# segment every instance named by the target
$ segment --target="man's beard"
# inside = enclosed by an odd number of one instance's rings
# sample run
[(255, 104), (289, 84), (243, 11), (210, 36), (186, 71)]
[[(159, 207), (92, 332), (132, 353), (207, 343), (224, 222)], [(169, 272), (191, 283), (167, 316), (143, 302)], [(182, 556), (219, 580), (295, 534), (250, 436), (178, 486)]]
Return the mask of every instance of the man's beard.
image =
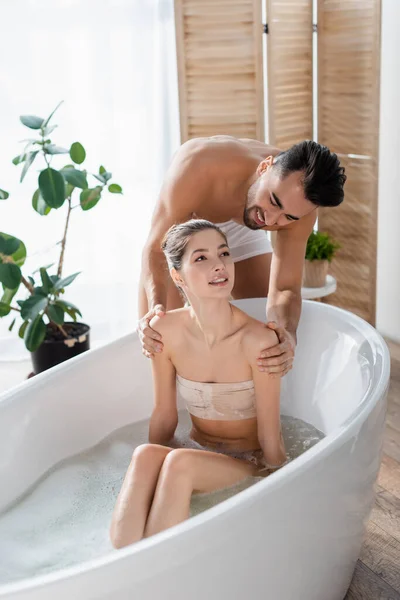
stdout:
[[(256, 201), (256, 194), (259, 184), (259, 179), (249, 188), (247, 196), (247, 200), (243, 215), (243, 221), (245, 226), (253, 230), (257, 230), (261, 228), (256, 224), (256, 222), (251, 218), (250, 214), (251, 210), (255, 207)], [(249, 204), (253, 206), (248, 209)]]
[(247, 227), (253, 230), (257, 230), (260, 229), (260, 228), (250, 216), (250, 213), (251, 209), (245, 208), (243, 215), (243, 221), (246, 227)]

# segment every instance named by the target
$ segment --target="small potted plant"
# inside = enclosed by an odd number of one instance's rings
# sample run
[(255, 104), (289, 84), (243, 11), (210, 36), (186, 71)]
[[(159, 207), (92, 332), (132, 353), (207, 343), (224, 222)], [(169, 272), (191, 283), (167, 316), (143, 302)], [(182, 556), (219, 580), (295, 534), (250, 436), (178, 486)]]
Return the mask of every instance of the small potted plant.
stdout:
[(329, 265), (340, 246), (329, 234), (314, 230), (308, 238), (305, 257), (305, 262), (303, 274), (303, 287), (315, 288), (324, 286), (328, 272)]
[[(53, 144), (49, 136), (57, 126), (48, 124), (61, 102), (47, 119), (34, 116), (21, 116), (20, 120), (27, 127), (38, 132), (39, 138), (29, 140), (22, 153), (13, 160), (14, 165), (23, 165), (20, 181), (22, 182), (29, 168), (38, 156), (42, 156), (45, 163), (38, 176), (38, 186), (32, 197), (33, 210), (45, 217), (53, 210), (65, 209), (65, 224), (60, 246), (60, 254), (57, 267), (51, 271), (53, 265), (43, 265), (28, 275), (22, 271), (27, 255), (26, 245), (12, 234), (0, 232), (0, 281), (3, 291), (0, 301), (0, 318), (14, 315), (8, 330), (13, 331), (17, 318), (21, 320), (18, 331), (32, 357), (34, 375), (89, 349), (90, 327), (84, 323), (77, 322), (77, 316), (82, 317), (80, 310), (71, 302), (63, 297), (66, 289), (80, 273), (63, 276), (63, 266), (68, 230), (72, 211), (77, 208), (86, 211), (91, 210), (100, 200), (106, 187), (110, 193), (122, 194), (122, 188), (117, 184), (109, 182), (112, 176), (102, 165), (94, 176), (97, 185), (89, 186), (86, 170), (80, 167), (86, 158), (85, 148), (78, 142), (74, 142), (68, 150)], [(67, 153), (73, 164), (67, 164), (58, 170), (52, 166), (53, 157)], [(25, 299), (13, 300), (22, 286), (29, 292)], [(4, 190), (0, 190), (0, 200), (6, 200), (10, 195)]]

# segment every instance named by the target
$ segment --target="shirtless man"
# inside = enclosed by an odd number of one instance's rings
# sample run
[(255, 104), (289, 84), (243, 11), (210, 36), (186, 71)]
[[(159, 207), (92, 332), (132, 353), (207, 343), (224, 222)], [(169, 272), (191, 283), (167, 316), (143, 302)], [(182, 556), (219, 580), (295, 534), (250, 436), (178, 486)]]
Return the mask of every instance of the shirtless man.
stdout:
[[(196, 216), (217, 223), (226, 234), (235, 265), (235, 284), (232, 293), (233, 298), (268, 297), (266, 312), (267, 325), (275, 330), (280, 343), (261, 354), (258, 361), (259, 370), (283, 377), (292, 367), (296, 342), (296, 333), (301, 311), (301, 285), (306, 243), (316, 221), (318, 206), (338, 206), (344, 199), (343, 187), (346, 177), (337, 157), (325, 147), (312, 141), (304, 141), (283, 152), (262, 142), (221, 135), (215, 137), (193, 139), (183, 144), (174, 156), (164, 182), (153, 215), (149, 235), (143, 251), (139, 303), (140, 318), (138, 329), (144, 354), (150, 358), (163, 349), (162, 338), (149, 324), (152, 317), (183, 305), (182, 299), (170, 278), (161, 245), (161, 240), (170, 226)], [(277, 231), (273, 254), (265, 231)]]

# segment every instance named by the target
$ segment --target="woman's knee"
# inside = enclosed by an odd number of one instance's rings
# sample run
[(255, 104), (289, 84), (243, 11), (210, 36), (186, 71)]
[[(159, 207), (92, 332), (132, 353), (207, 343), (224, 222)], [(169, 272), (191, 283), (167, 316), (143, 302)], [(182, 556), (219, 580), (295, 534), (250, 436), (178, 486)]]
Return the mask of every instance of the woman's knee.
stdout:
[(169, 476), (178, 476), (183, 474), (189, 478), (193, 461), (192, 453), (196, 451), (182, 448), (178, 448), (171, 451), (165, 459), (163, 465), (163, 473)]
[(166, 447), (156, 444), (146, 443), (140, 445), (136, 447), (133, 453), (132, 459), (135, 463), (146, 464), (157, 462), (158, 463), (165, 458), (170, 450)]

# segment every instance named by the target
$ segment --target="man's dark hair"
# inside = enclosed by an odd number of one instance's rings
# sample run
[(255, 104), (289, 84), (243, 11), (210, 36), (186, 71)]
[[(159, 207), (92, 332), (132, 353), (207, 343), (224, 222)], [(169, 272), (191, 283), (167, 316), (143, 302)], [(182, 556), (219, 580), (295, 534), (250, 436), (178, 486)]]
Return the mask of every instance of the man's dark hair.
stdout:
[(279, 170), (280, 177), (284, 178), (292, 172), (303, 171), (303, 186), (306, 199), (318, 206), (332, 207), (340, 205), (344, 198), (343, 186), (346, 180), (345, 169), (341, 167), (338, 157), (325, 146), (313, 141), (306, 140), (296, 144), (276, 156), (274, 160), (274, 167)]

